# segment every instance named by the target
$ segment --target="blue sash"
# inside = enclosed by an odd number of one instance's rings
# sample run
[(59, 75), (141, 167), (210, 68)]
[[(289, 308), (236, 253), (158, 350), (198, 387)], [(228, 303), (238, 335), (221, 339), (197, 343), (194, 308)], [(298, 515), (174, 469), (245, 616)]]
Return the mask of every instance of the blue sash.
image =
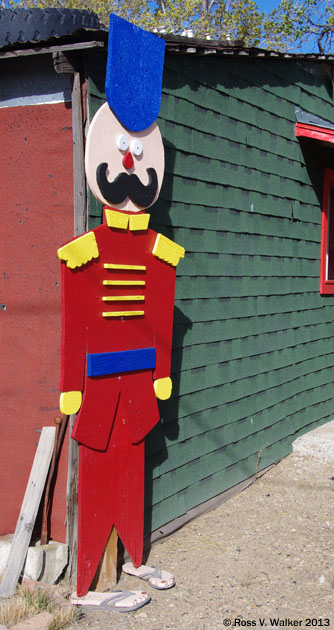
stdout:
[(156, 352), (155, 348), (145, 348), (141, 349), (123, 351), (99, 353), (93, 353), (87, 354), (87, 374), (89, 377), (109, 375), (117, 373), (122, 373), (137, 370), (152, 369), (155, 367), (156, 357)]

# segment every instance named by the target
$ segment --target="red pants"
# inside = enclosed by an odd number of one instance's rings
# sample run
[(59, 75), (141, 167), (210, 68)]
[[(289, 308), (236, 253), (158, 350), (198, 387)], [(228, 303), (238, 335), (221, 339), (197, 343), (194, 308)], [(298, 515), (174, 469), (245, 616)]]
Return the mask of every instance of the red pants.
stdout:
[[(78, 597), (86, 594), (94, 577), (113, 525), (114, 525), (135, 566), (139, 566), (142, 561), (144, 517), (144, 474), (145, 452), (144, 437), (159, 420), (159, 413), (154, 391), (151, 371), (123, 374), (119, 380), (118, 376), (89, 378), (83, 404), (71, 436), (87, 441), (95, 424), (95, 433), (100, 429), (107, 439), (103, 450), (97, 450), (81, 443), (79, 457), (78, 526), (78, 560), (77, 591)], [(95, 413), (88, 403), (90, 400), (100, 401), (94, 406), (99, 408), (103, 400), (103, 426), (101, 426), (101, 409)], [(110, 402), (109, 410), (105, 405), (109, 398)], [(141, 439), (134, 443), (135, 438)]]

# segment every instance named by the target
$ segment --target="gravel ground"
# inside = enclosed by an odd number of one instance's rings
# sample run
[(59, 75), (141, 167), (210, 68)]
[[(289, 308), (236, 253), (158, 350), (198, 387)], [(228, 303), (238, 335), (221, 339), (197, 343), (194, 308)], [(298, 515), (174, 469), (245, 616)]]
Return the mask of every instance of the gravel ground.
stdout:
[(212, 511), (199, 517), (181, 529), (164, 542), (153, 546), (147, 564), (159, 566), (174, 572), (177, 587), (163, 592), (152, 589), (148, 584), (130, 576), (122, 575), (117, 588), (148, 591), (152, 598), (150, 604), (135, 612), (121, 614), (115, 611), (89, 611), (77, 622), (71, 626), (71, 630), (113, 630), (117, 628), (157, 630), (216, 630), (224, 627), (275, 626), (275, 619), (278, 626), (319, 627), (334, 627), (334, 576), (333, 553), (334, 511), (334, 422), (299, 439), (295, 444), (295, 452), (280, 462), (244, 491)]

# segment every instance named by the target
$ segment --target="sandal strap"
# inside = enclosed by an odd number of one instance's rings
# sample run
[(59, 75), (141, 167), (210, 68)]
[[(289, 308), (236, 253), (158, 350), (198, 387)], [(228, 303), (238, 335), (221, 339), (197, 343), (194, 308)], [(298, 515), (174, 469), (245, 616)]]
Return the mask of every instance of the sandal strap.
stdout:
[(109, 595), (111, 596), (102, 603), (105, 604), (112, 601), (122, 601), (122, 600), (127, 598), (130, 596), (134, 596), (135, 592), (134, 591), (124, 590), (120, 590), (118, 591), (114, 591)]

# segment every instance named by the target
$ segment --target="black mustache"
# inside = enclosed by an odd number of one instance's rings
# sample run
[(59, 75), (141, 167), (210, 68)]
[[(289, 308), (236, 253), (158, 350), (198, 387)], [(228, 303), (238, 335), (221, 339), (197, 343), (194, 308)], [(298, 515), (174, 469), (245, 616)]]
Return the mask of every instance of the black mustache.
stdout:
[(97, 183), (101, 192), (103, 197), (111, 204), (120, 204), (128, 197), (137, 205), (144, 208), (149, 206), (153, 201), (157, 192), (158, 184), (157, 174), (154, 168), (145, 169), (149, 177), (149, 181), (147, 185), (142, 184), (137, 175), (133, 174), (121, 173), (111, 183), (107, 179), (106, 172), (108, 167), (108, 163), (102, 163), (97, 166), (96, 175)]

